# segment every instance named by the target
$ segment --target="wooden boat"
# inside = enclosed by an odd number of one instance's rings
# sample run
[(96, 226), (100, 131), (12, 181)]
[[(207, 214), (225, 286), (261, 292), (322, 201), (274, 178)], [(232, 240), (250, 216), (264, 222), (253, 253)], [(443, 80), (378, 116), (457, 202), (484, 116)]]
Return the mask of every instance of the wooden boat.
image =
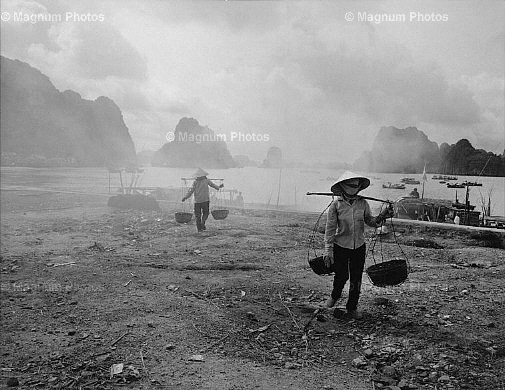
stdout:
[(389, 182), (387, 185), (385, 184), (382, 185), (383, 188), (388, 189), (405, 189), (405, 184), (393, 184)]
[(482, 186), (482, 183), (474, 182), (464, 181), (466, 182), (461, 183), (465, 186)]
[(432, 179), (437, 180), (451, 181), (452, 180), (458, 180), (458, 178), (454, 176), (440, 175), (434, 175), (432, 178)]
[(402, 183), (409, 184), (420, 184), (420, 181), (415, 179), (416, 178), (402, 178), (401, 181)]
[(451, 184), (452, 183), (447, 183), (447, 188), (465, 188), (465, 185), (457, 183)]
[(476, 207), (470, 204), (470, 209), (466, 210), (466, 205), (462, 203), (464, 209), (454, 207), (453, 204), (457, 204), (460, 202), (453, 202), (449, 200), (426, 198), (422, 199), (418, 198), (404, 197), (395, 202), (394, 206), (395, 212), (395, 217), (402, 219), (420, 220), (443, 223), (447, 223), (447, 219), (452, 222), (457, 214), (462, 224), (474, 226), (479, 226), (479, 222), (480, 212), (472, 210)]

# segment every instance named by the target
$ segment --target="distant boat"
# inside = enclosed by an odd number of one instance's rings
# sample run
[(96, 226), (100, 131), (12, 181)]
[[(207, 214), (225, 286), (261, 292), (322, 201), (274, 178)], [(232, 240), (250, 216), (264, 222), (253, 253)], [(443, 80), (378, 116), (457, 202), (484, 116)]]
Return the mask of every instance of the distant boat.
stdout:
[(464, 181), (466, 182), (461, 183), (465, 186), (482, 186), (482, 183), (474, 182)]
[(393, 184), (389, 182), (387, 185), (385, 184), (382, 185), (383, 188), (388, 189), (405, 189), (405, 184)]
[(447, 182), (443, 180), (441, 181), (439, 181), (439, 183), (444, 184), (448, 183)]
[(432, 178), (432, 179), (437, 180), (442, 180), (447, 181), (454, 180), (458, 180), (458, 178), (454, 176), (438, 175), (434, 175)]
[(452, 183), (447, 183), (447, 188), (465, 188), (465, 186), (466, 185), (457, 183), (451, 184)]
[(400, 180), (402, 183), (409, 184), (420, 184), (420, 181), (415, 179), (416, 178), (403, 178)]

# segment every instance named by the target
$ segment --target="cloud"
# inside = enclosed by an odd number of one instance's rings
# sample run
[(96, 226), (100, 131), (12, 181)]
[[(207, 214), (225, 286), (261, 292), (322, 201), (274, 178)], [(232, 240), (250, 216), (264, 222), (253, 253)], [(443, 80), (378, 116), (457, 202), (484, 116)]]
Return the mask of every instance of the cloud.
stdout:
[(74, 25), (74, 29), (70, 34), (75, 43), (72, 47), (72, 51), (69, 55), (71, 63), (76, 66), (76, 72), (79, 77), (94, 79), (103, 79), (112, 76), (128, 80), (142, 80), (146, 78), (146, 66), (144, 61), (140, 55), (124, 38), (121, 34), (110, 25), (106, 23), (98, 23), (94, 26), (89, 23), (81, 25)]
[(25, 58), (29, 47), (34, 44), (40, 44), (53, 50), (57, 48), (47, 34), (51, 25), (47, 23), (14, 22), (14, 13), (23, 13), (28, 15), (37, 14), (48, 14), (48, 9), (43, 5), (34, 1), (17, 1), (7, 0), (2, 2), (2, 11), (9, 13), (12, 18), (10, 22), (1, 22), (1, 40), (2, 52), (7, 54), (13, 58)]
[[(28, 62), (49, 76), (59, 89), (71, 88), (90, 100), (102, 94), (111, 97), (122, 109), (127, 123), (137, 143), (155, 143), (184, 116), (192, 116), (217, 131), (246, 131), (270, 133), (271, 144), (235, 144), (230, 146), (231, 151), (249, 154), (263, 154), (272, 143), (281, 146), (288, 156), (326, 156), (347, 161), (355, 157), (369, 146), (380, 127), (392, 125), (398, 127), (417, 126), (438, 142), (458, 140), (463, 134), (473, 141), (503, 145), (503, 140), (496, 141), (503, 128), (503, 75), (496, 72), (499, 64), (503, 70), (503, 55), (494, 56), (503, 46), (503, 33), (496, 34), (493, 11), (480, 11), (478, 6), (473, 7), (476, 15), (467, 16), (466, 8), (450, 10), (450, 25), (380, 25), (344, 22), (347, 3), (325, 2), (154, 2), (144, 3), (126, 0), (120, 3), (58, 1), (57, 11), (104, 12), (107, 20), (99, 24), (56, 24), (12, 26), (2, 22), (2, 54)], [(395, 10), (394, 3), (381, 2), (382, 10)], [(42, 6), (54, 13), (53, 1)], [(363, 3), (363, 9), (376, 7), (376, 3)], [(487, 17), (490, 23), (483, 25)]]
[(51, 62), (65, 72), (66, 76), (95, 80), (104, 80), (109, 77), (115, 77), (127, 80), (144, 80), (146, 76), (146, 64), (138, 52), (109, 23), (88, 23), (84, 24), (72, 23), (63, 23), (51, 26), (47, 33), (53, 45), (46, 45), (42, 43), (32, 44), (27, 47), (26, 51), (31, 60), (37, 63)]
[(341, 51), (331, 53), (325, 52), (308, 55), (304, 52), (294, 60), (299, 64), (303, 76), (322, 92), (326, 97), (328, 102), (338, 108), (367, 116), (370, 120), (388, 123), (395, 121), (414, 124), (420, 121), (435, 124), (453, 124), (468, 125), (476, 123), (480, 120), (480, 111), (470, 91), (463, 85), (453, 85), (448, 82), (440, 69), (415, 64), (403, 48), (381, 47), (380, 48), (348, 53)]
[(463, 76), (461, 81), (473, 91), (477, 103), (482, 109), (482, 120), (479, 126), (472, 127), (472, 134), (469, 139), (476, 141), (477, 147), (501, 153), (504, 146), (505, 136), (503, 131), (503, 127), (505, 122), (505, 81), (503, 75), (497, 76), (486, 73), (482, 73), (474, 76)]
[[(44, 71), (49, 70), (53, 74), (59, 72), (67, 78), (83, 78), (93, 80), (104, 80), (109, 77), (115, 77), (127, 80), (145, 80), (147, 69), (144, 59), (123, 35), (104, 17), (103, 21), (88, 22), (66, 21), (65, 14), (71, 10), (70, 4), (63, 1), (58, 1), (44, 5), (43, 2), (7, 0), (2, 6), (2, 11), (7, 10), (12, 15), (19, 13), (27, 15), (59, 15), (61, 19), (57, 21), (20, 22), (12, 20), (8, 22), (2, 23), (2, 52), (7, 56), (27, 61)], [(96, 13), (101, 11), (95, 7)]]
[(192, 2), (176, 1), (178, 2), (172, 2), (168, 5), (164, 2), (153, 2), (148, 10), (142, 5), (137, 8), (143, 13), (148, 13), (153, 17), (160, 20), (164, 23), (181, 25), (196, 24), (228, 31), (232, 33), (261, 33), (269, 30), (273, 30), (277, 29), (283, 18), (287, 5), (282, 2), (256, 2), (255, 4), (245, 1), (220, 2), (208, 1), (201, 1), (196, 4)]

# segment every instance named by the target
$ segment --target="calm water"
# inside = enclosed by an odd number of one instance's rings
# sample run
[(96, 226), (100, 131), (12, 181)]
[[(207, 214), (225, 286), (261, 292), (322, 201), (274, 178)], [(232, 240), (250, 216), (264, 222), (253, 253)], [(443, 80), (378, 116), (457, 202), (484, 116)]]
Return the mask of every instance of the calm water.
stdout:
[[(323, 169), (266, 169), (249, 167), (247, 168), (220, 170), (208, 170), (211, 178), (222, 179), (226, 189), (235, 189), (242, 192), (246, 203), (256, 203), (276, 205), (279, 198), (278, 205), (295, 207), (299, 210), (310, 211), (322, 211), (330, 201), (330, 197), (318, 196), (305, 196), (306, 192), (329, 192), (331, 186), (343, 171)], [(105, 169), (95, 168), (21, 168), (1, 167), (1, 185), (2, 189), (15, 188), (36, 188), (103, 193), (108, 193), (108, 173)], [(491, 190), (492, 215), (505, 215), (505, 178), (462, 176), (457, 181), (477, 181), (482, 183), (483, 187), (470, 187), (470, 201), (481, 212), (481, 196), (486, 197)], [(413, 177), (421, 181), (423, 175), (368, 173), (364, 175), (371, 179), (371, 186), (365, 190), (361, 194), (379, 198), (393, 200), (406, 195), (415, 187), (422, 193), (422, 185), (407, 185), (405, 190), (382, 189), (382, 184), (387, 182), (398, 183), (402, 177)], [(166, 187), (182, 188), (182, 177), (190, 177), (195, 169), (184, 169), (149, 167), (145, 171), (139, 184), (141, 186)], [(428, 180), (425, 184), (424, 195), (429, 198), (454, 200), (457, 192), (460, 201), (464, 202), (466, 189), (449, 189), (443, 184), (431, 179), (434, 174), (428, 174)], [(111, 187), (119, 187), (119, 174), (111, 175)], [(381, 204), (371, 201), (372, 208), (378, 208)]]

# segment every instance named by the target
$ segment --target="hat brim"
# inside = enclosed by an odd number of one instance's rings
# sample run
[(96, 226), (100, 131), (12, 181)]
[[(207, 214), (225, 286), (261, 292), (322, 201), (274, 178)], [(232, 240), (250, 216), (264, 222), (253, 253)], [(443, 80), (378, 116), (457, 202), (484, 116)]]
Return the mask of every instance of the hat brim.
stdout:
[(197, 178), (207, 176), (209, 173), (206, 171), (200, 168), (198, 168), (196, 172), (192, 175), (193, 178)]
[(354, 178), (350, 178), (345, 180), (339, 181), (332, 185), (331, 190), (332, 193), (338, 196), (342, 194), (343, 190), (341, 186), (341, 184), (348, 180), (357, 179), (359, 180), (359, 183), (358, 192), (365, 189), (370, 185), (370, 181), (368, 178), (362, 177), (358, 177)]

